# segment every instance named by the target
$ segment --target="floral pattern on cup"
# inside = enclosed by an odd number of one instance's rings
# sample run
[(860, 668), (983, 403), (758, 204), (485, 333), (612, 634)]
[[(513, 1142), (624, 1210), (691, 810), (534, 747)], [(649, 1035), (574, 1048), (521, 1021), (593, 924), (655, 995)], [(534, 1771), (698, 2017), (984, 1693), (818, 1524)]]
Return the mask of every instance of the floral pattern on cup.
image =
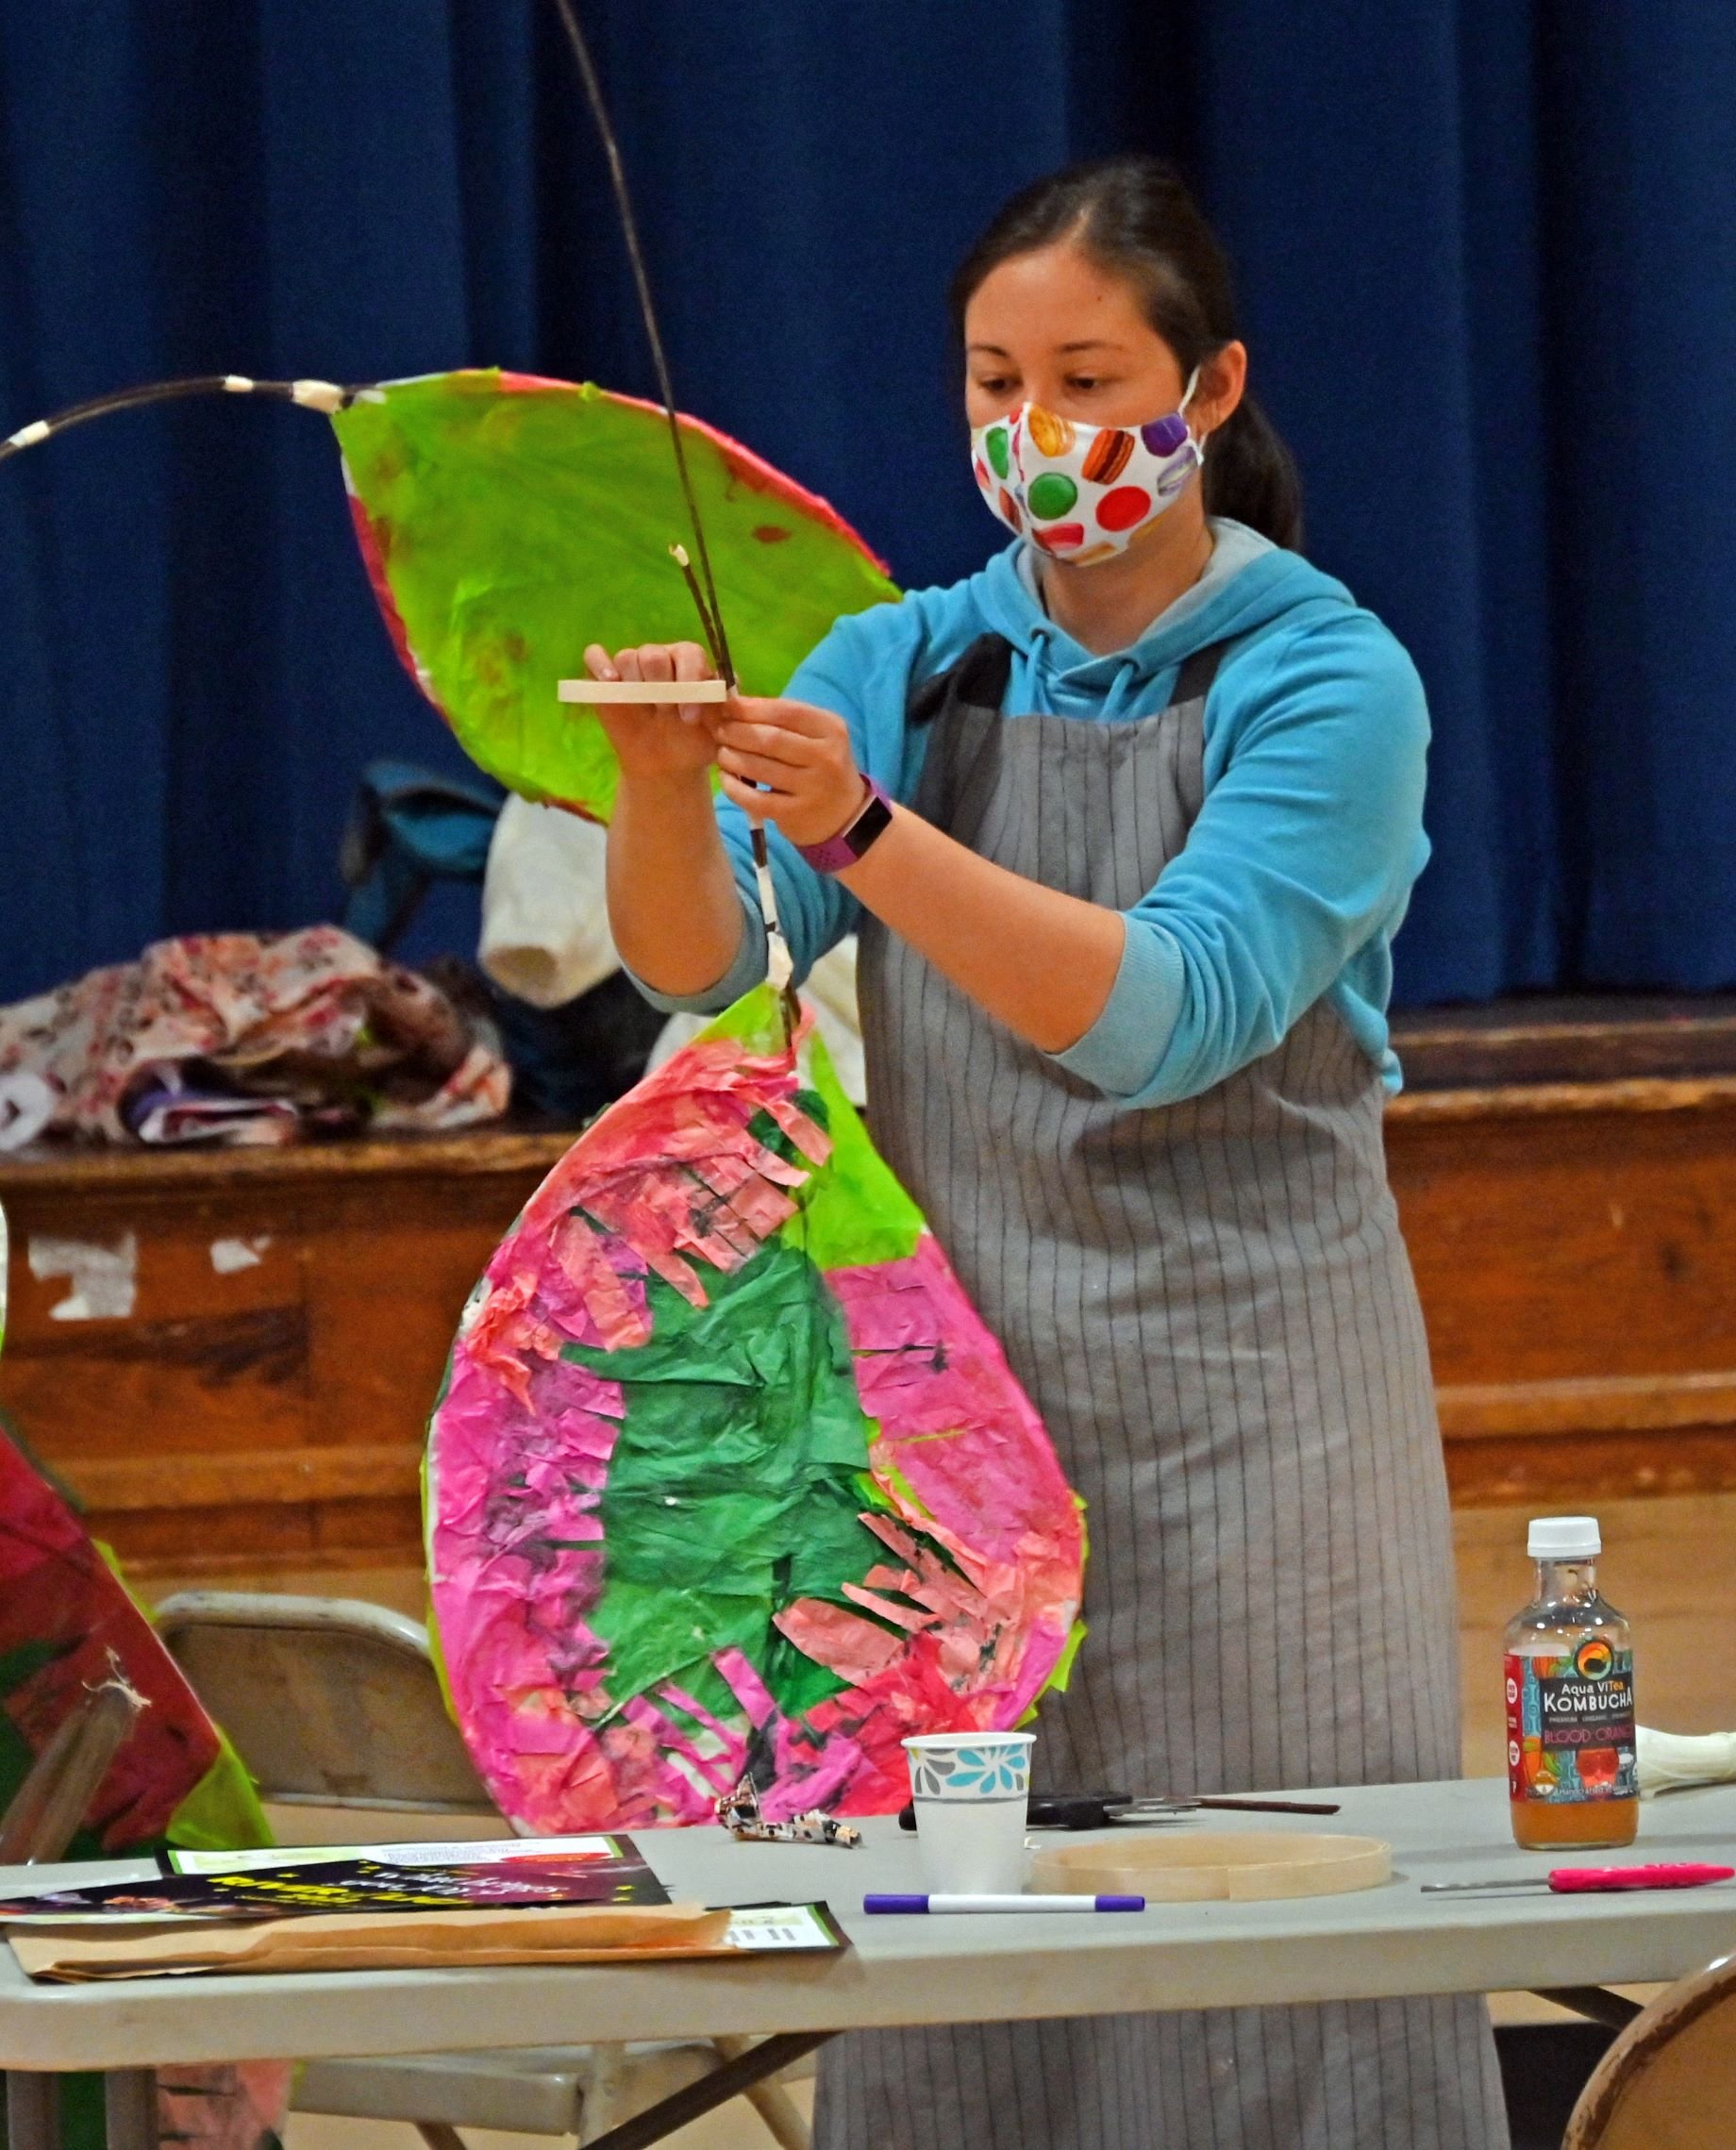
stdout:
[(923, 1751), (910, 1755), (912, 1789), (917, 1797), (965, 1801), (1017, 1796), (1028, 1791), (1030, 1749), (1026, 1742), (1000, 1744), (990, 1742), (980, 1745)]

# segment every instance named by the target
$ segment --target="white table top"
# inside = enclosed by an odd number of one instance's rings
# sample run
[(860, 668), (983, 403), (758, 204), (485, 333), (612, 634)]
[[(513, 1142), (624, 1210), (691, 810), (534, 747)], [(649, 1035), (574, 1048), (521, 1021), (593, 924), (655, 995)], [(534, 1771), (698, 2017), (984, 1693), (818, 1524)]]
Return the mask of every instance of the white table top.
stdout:
[[(826, 1899), (857, 1945), (837, 1958), (768, 1958), (748, 1961), (182, 1978), (70, 1988), (29, 1985), (8, 1950), (0, 1950), (0, 2066), (22, 2069), (121, 2067), (157, 2062), (399, 2053), (993, 2019), (1667, 1980), (1736, 1949), (1736, 1883), (1696, 1891), (1594, 1896), (1424, 1896), (1419, 1882), (1544, 1874), (1550, 1864), (1691, 1858), (1736, 1864), (1736, 1786), (1679, 1792), (1646, 1804), (1631, 1854), (1521, 1854), (1511, 1842), (1504, 1783), (1489, 1781), (1342, 1791), (1343, 1813), (1329, 1823), (1217, 1813), (1178, 1826), (1325, 1828), (1381, 1836), (1394, 1845), (1395, 1879), (1377, 1891), (1291, 1902), (1154, 1906), (1143, 1914), (862, 1918), (863, 1892), (919, 1890), (914, 1841), (888, 1821), (868, 1824), (862, 1849), (735, 1844), (715, 1829), (639, 1832), (637, 1842), (674, 1895), (721, 1904)], [(69, 1875), (93, 1878), (86, 1868), (0, 1869), (0, 1892)]]

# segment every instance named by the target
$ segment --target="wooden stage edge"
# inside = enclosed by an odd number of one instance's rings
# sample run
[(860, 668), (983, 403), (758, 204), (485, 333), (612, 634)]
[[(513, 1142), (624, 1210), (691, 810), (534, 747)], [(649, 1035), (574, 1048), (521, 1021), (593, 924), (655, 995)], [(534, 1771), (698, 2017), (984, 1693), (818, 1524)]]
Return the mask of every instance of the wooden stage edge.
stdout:
[[(0, 1365), (0, 1411), (86, 1505), (94, 1526), (139, 1574), (379, 1567), (418, 1558), (421, 1434), (461, 1308), (491, 1250), (571, 1135), (509, 1130), (273, 1150), (205, 1153), (73, 1152), (0, 1158), (0, 1196), (12, 1225), (11, 1328)], [(1697, 1067), (1679, 1077), (1625, 1070), (1609, 1080), (1510, 1080), (1410, 1091), (1387, 1113), (1389, 1165), (1429, 1326), (1449, 1480), (1460, 1508), (1595, 1506), (1600, 1500), (1736, 1492), (1736, 1077)]]

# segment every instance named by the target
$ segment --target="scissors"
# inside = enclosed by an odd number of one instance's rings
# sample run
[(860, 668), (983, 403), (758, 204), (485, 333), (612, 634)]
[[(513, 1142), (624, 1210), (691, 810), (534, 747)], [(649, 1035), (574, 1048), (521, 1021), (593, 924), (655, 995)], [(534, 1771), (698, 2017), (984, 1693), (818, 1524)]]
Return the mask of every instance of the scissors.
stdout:
[[(1124, 1792), (1093, 1793), (1033, 1793), (1028, 1802), (1027, 1825), (1033, 1828), (1077, 1831), (1119, 1826), (1159, 1825), (1205, 1808), (1331, 1816), (1341, 1810), (1338, 1804), (1233, 1796), (1167, 1797), (1136, 1798)], [(900, 1827), (912, 1831), (916, 1826), (913, 1805), (907, 1805), (899, 1814)]]
[(1572, 1867), (1552, 1869), (1546, 1875), (1454, 1882), (1427, 1882), (1421, 1885), (1424, 1892), (1471, 1892), (1544, 1890), (1556, 1894), (1693, 1888), (1717, 1884), (1736, 1878), (1736, 1867), (1697, 1863), (1663, 1863), (1624, 1867)]

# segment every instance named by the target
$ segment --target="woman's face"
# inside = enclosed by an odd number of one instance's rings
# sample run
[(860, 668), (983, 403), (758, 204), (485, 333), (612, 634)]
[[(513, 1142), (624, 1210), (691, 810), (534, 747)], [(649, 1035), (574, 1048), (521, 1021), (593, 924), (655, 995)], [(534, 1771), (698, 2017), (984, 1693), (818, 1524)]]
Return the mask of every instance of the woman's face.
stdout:
[[(1133, 427), (1178, 409), (1187, 381), (1175, 352), (1147, 320), (1138, 291), (1127, 279), (1099, 265), (1068, 241), (1005, 260), (985, 277), (968, 303), (965, 317), (967, 421), (974, 428), (1008, 415), (1028, 400), (1072, 421)], [(1211, 432), (1226, 422), (1243, 398), (1248, 357), (1241, 342), (1229, 342), (1204, 361), (1187, 416), (1195, 434)]]
[(1095, 425), (1134, 426), (1178, 408), (1187, 384), (1174, 351), (1149, 323), (1132, 284), (1096, 263), (1068, 242), (1006, 259), (986, 276), (969, 301), (965, 313), (966, 408), (969, 425), (979, 427), (1030, 401), (1060, 416)]

